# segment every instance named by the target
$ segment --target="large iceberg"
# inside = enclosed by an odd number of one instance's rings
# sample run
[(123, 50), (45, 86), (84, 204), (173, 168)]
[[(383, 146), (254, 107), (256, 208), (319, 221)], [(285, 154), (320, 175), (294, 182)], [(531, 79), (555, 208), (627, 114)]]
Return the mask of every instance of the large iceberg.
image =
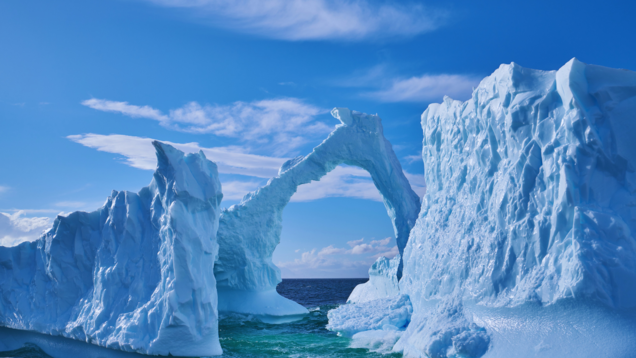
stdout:
[(56, 218), (53, 227), (35, 242), (26, 242), (14, 247), (0, 247), (0, 325), (21, 330), (28, 330), (66, 337), (114, 349), (149, 354), (185, 356), (208, 356), (222, 354), (218, 334), (216, 282), (212, 271), (218, 251), (216, 236), (222, 196), (216, 165), (206, 159), (203, 153), (186, 155), (170, 146), (154, 141), (159, 164), (150, 185), (137, 193), (113, 191), (102, 208), (90, 213), (78, 212)]
[(574, 59), (557, 71), (542, 71), (523, 68), (517, 64), (503, 65), (476, 88), (471, 99), (465, 102), (445, 98), (442, 104), (431, 104), (422, 116), (423, 152), (427, 189), (419, 216), (403, 254), (404, 271), (399, 284), (400, 293), (408, 295), (413, 306), (411, 322), (392, 349), (414, 357), (633, 357), (636, 350), (636, 169), (636, 73), (585, 64)]
[[(248, 194), (241, 203), (223, 211), (220, 218), (218, 237), (220, 247), (218, 260), (214, 268), (219, 298), (219, 311), (230, 311), (260, 316), (262, 320), (273, 321), (288, 320), (307, 313), (305, 308), (279, 295), (276, 291), (276, 286), (281, 280), (280, 270), (272, 263), (272, 254), (279, 243), (282, 229), (282, 213), (298, 186), (312, 181), (316, 181), (341, 164), (356, 166), (368, 171), (382, 196), (386, 208), (394, 227), (398, 249), (401, 254), (420, 210), (420, 199), (412, 189), (390, 144), (384, 137), (380, 117), (361, 113), (342, 108), (335, 108), (331, 114), (341, 122), (329, 136), (307, 156), (289, 160), (280, 168), (279, 175), (255, 192)], [(394, 272), (399, 276), (403, 267), (400, 258)]]

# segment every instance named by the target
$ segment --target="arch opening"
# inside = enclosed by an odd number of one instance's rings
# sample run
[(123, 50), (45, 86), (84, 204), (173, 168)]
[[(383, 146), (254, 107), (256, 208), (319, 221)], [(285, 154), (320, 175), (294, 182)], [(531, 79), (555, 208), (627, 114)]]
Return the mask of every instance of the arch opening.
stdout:
[(358, 168), (340, 165), (318, 181), (300, 185), (283, 212), (283, 224), (280, 242), (273, 254), (273, 261), (281, 271), (282, 279), (322, 279), (367, 278), (369, 268), (379, 256), (392, 258), (398, 254), (393, 225), (382, 202), (382, 198), (367, 172)]
[[(218, 236), (220, 251), (214, 268), (219, 298), (219, 311), (230, 311), (256, 315), (268, 320), (277, 320), (307, 314), (307, 309), (277, 294), (276, 287), (281, 280), (281, 271), (272, 261), (273, 252), (279, 243), (282, 230), (282, 213), (299, 186), (318, 180), (341, 164), (361, 168), (369, 173), (374, 184), (382, 196), (384, 205), (393, 225), (397, 247), (401, 256), (420, 209), (420, 198), (412, 189), (390, 144), (383, 134), (381, 119), (377, 116), (354, 112), (344, 108), (335, 108), (331, 114), (341, 122), (331, 134), (307, 156), (294, 158), (283, 164), (277, 176), (269, 180), (265, 186), (252, 193), (247, 194), (241, 203), (224, 210), (220, 218)], [(396, 276), (401, 277), (401, 258)]]

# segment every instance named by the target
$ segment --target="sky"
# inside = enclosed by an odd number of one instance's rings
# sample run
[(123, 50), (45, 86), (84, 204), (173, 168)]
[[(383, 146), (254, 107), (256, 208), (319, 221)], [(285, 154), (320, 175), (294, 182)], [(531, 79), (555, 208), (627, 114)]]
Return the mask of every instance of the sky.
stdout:
[[(150, 142), (155, 139), (167, 142), (186, 152), (202, 151), (219, 165), (225, 208), (238, 203), (245, 194), (265, 184), (288, 158), (307, 154), (339, 124), (328, 112), (336, 106), (381, 116), (386, 138), (390, 141), (415, 192), (424, 195), (420, 116), (430, 103), (440, 102), (445, 95), (461, 100), (469, 100), (473, 88), (502, 64), (514, 62), (529, 68), (556, 70), (573, 57), (587, 63), (636, 70), (636, 3), (629, 1), (442, 1), (220, 0), (169, 0), (35, 1), (3, 0), (0, 9), (0, 244), (8, 246), (37, 239), (57, 216), (77, 210), (91, 211), (100, 207), (113, 189), (136, 191), (149, 184), (156, 161)], [(273, 258), (285, 278), (366, 277), (369, 266), (380, 255), (391, 257), (397, 252), (393, 229), (377, 189), (364, 171), (342, 165), (317, 182), (301, 186), (283, 213), (284, 230)]]

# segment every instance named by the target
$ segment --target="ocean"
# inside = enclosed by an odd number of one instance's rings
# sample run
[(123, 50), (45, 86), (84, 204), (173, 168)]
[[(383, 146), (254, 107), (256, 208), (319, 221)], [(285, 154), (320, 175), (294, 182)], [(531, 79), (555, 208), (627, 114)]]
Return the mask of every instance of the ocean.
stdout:
[[(249, 316), (230, 314), (221, 314), (219, 324), (220, 343), (224, 351), (223, 357), (242, 358), (279, 357), (317, 358), (322, 357), (334, 358), (339, 357), (381, 357), (386, 358), (401, 357), (400, 354), (382, 354), (371, 352), (366, 349), (350, 348), (351, 340), (324, 329), (328, 322), (327, 312), (344, 303), (355, 286), (368, 280), (366, 279), (285, 279), (278, 285), (277, 290), (281, 295), (297, 302), (307, 308), (310, 312), (303, 320), (282, 324), (269, 324), (263, 323)], [(15, 351), (0, 352), (0, 357), (39, 358), (67, 358), (58, 355), (52, 356), (47, 353), (47, 346), (41, 339), (38, 345), (32, 344)], [(74, 354), (73, 358), (81, 358)], [(53, 339), (50, 344), (56, 344)]]

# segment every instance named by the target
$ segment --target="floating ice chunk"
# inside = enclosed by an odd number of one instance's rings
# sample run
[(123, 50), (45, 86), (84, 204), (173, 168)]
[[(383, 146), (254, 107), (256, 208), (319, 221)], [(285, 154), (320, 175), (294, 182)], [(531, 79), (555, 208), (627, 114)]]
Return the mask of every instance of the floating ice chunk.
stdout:
[(329, 323), (327, 329), (337, 332), (343, 336), (350, 337), (360, 332), (374, 330), (387, 330), (391, 331), (402, 330), (409, 324), (412, 312), (412, 307), (407, 295), (400, 295), (395, 297), (378, 299), (358, 304), (346, 304), (328, 312)]
[(399, 290), (397, 273), (401, 257), (398, 253), (394, 258), (390, 260), (383, 256), (379, 257), (369, 270), (369, 280), (365, 283), (357, 285), (348, 298), (347, 303), (359, 303), (377, 299), (391, 297), (399, 294)]
[(364, 331), (354, 334), (352, 337), (351, 348), (364, 348), (376, 353), (390, 353), (392, 350), (395, 344), (405, 331), (401, 330), (396, 330), (389, 329), (385, 330), (374, 330)]

